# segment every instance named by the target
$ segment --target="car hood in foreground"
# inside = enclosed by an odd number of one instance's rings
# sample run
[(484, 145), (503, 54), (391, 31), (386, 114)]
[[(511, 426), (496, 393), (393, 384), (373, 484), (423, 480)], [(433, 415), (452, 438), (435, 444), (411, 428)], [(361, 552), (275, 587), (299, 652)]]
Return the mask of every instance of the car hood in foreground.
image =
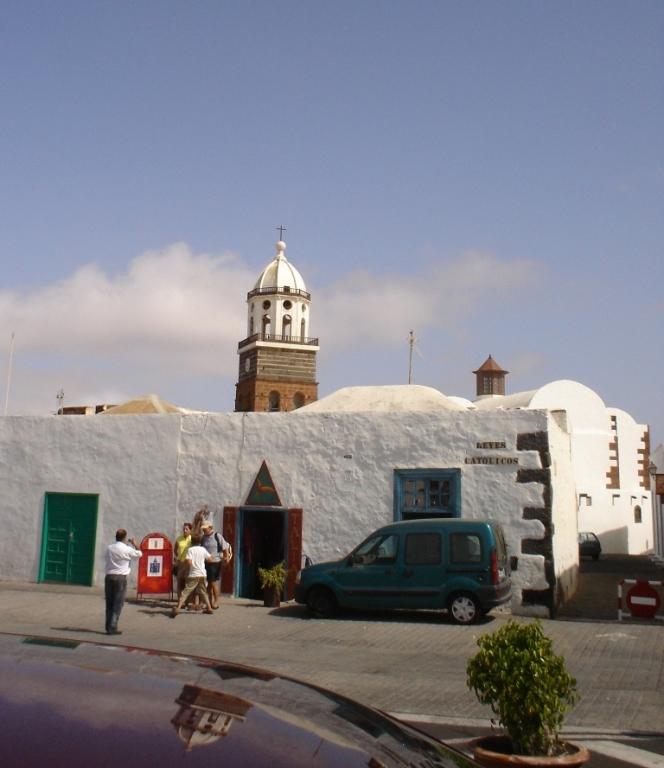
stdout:
[(119, 646), (40, 637), (0, 634), (0, 749), (4, 766), (121, 766), (178, 765), (269, 766), (273, 768), (303, 766), (368, 766), (375, 768), (395, 766), (471, 766), (476, 764), (457, 752), (375, 710), (328, 691), (259, 669), (201, 658)]

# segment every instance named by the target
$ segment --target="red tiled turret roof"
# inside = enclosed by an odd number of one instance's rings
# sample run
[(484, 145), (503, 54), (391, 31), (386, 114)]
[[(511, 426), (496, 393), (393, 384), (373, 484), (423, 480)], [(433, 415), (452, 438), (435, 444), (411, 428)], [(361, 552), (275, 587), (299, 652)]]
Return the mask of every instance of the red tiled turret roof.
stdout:
[(473, 371), (474, 374), (488, 372), (501, 373), (506, 374), (510, 372), (501, 368), (492, 357), (490, 354), (486, 361), (477, 370)]

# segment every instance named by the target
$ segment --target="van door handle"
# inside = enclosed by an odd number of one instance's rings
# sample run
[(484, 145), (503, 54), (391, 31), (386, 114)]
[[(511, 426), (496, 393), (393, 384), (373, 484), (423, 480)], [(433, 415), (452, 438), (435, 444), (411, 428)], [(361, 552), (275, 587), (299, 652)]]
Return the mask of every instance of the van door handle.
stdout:
[(413, 575), (413, 570), (411, 569), (404, 569), (404, 571), (403, 573), (404, 577), (409, 577)]

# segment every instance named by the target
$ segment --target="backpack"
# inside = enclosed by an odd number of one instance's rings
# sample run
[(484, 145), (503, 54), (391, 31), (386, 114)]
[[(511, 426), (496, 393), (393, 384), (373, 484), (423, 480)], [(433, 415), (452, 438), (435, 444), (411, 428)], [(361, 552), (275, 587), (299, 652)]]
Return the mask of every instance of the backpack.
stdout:
[(217, 548), (218, 554), (221, 554), (222, 560), (225, 563), (229, 563), (231, 560), (233, 555), (232, 550), (230, 543), (226, 542), (228, 548), (223, 549), (221, 541), (219, 532), (215, 532), (214, 536), (217, 543)]

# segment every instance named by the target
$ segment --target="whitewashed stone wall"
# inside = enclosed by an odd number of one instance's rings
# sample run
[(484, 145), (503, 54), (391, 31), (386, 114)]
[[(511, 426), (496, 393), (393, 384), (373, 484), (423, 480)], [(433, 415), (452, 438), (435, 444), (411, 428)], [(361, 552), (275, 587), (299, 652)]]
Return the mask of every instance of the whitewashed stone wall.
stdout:
[[(563, 579), (565, 593), (572, 591), (576, 558), (576, 514), (568, 435), (547, 411), (527, 410), (506, 412), (326, 413), (250, 413), (30, 418), (16, 417), (0, 419), (0, 478), (5, 492), (0, 500), (0, 516), (5, 534), (0, 541), (0, 577), (32, 581), (38, 578), (45, 492), (91, 493), (100, 495), (95, 568), (95, 583), (103, 581), (105, 546), (112, 541), (116, 527), (124, 527), (137, 539), (154, 530), (172, 537), (203, 503), (209, 505), (220, 527), (223, 506), (242, 506), (263, 460), (267, 463), (284, 507), (303, 508), (303, 551), (317, 561), (343, 556), (374, 528), (394, 520), (394, 469), (461, 468), (461, 513), (463, 517), (495, 519), (504, 524), (510, 551), (521, 559), (514, 577), (516, 611), (538, 613), (539, 607), (521, 607), (522, 590), (554, 590), (550, 577)], [(555, 536), (548, 575), (543, 555), (522, 553), (523, 540), (543, 540), (547, 526), (538, 519), (524, 519), (524, 509), (545, 509), (547, 492)], [(548, 449), (519, 450), (519, 435), (543, 435)], [(551, 459), (549, 492), (538, 478), (547, 450)], [(518, 458), (518, 464), (466, 463), (489, 456)], [(501, 450), (477, 449), (477, 443), (506, 443)]]
[(0, 578), (33, 581), (38, 579), (44, 511), (45, 492), (99, 494), (96, 560), (96, 582), (103, 579), (105, 545), (112, 542), (117, 527), (125, 527), (131, 536), (137, 537), (156, 529), (172, 534), (177, 487), (177, 453), (180, 431), (180, 415), (162, 415), (146, 417), (126, 416), (72, 417), (7, 417), (0, 419), (0, 486), (4, 490), (0, 499), (0, 519), (4, 530), (0, 542)]
[[(604, 426), (572, 428), (572, 458), (576, 477), (578, 500), (578, 525), (580, 531), (593, 531), (601, 540), (603, 553), (641, 554), (654, 549), (654, 535), (652, 515), (652, 498), (649, 490), (644, 488), (639, 473), (639, 449), (644, 449), (643, 436), (648, 427), (636, 423), (630, 415), (619, 409), (609, 408), (602, 411)], [(618, 447), (619, 488), (607, 488), (607, 473), (609, 469), (609, 458), (608, 444), (617, 437)], [(634, 507), (641, 506), (641, 523), (635, 520)], [(610, 427), (610, 415), (615, 416), (617, 429), (615, 433)]]
[[(610, 500), (612, 513), (611, 518), (616, 521), (618, 530), (624, 533), (627, 543), (627, 552), (637, 554), (653, 550), (655, 545), (652, 509), (652, 497), (650, 489), (646, 489), (639, 473), (642, 469), (647, 472), (649, 461), (644, 465), (639, 460), (644, 455), (638, 452), (644, 449), (643, 437), (647, 427), (634, 421), (631, 415), (620, 409), (611, 408), (607, 411), (616, 418), (617, 426), (620, 475), (620, 488), (619, 495), (612, 494)], [(641, 523), (635, 520), (635, 509), (638, 505), (641, 510)], [(606, 551), (612, 551), (607, 546)]]
[(576, 490), (574, 468), (571, 459), (571, 439), (567, 427), (567, 420), (565, 412), (551, 412), (548, 433), (551, 458), (551, 472), (553, 480), (552, 494), (553, 552), (556, 574), (557, 605), (566, 602), (576, 592), (578, 569), (578, 545), (577, 541), (578, 525), (576, 510)]
[[(620, 409), (607, 408), (597, 393), (577, 381), (561, 380), (546, 384), (534, 391), (480, 400), (476, 405), (483, 410), (524, 408), (549, 410), (552, 414), (563, 412), (570, 438), (570, 450), (577, 496), (578, 530), (593, 531), (600, 537), (604, 553), (640, 554), (652, 550), (654, 545), (652, 515), (644, 512), (653, 505), (650, 493), (643, 485), (639, 472), (639, 458), (644, 456), (638, 451), (645, 448), (643, 438), (648, 426), (636, 423), (630, 415)], [(610, 447), (616, 438), (618, 446), (619, 488), (607, 488), (609, 471), (615, 464)], [(634, 516), (634, 508), (638, 504), (642, 511), (642, 523), (636, 523)], [(611, 427), (611, 416), (616, 417), (616, 432)]]

